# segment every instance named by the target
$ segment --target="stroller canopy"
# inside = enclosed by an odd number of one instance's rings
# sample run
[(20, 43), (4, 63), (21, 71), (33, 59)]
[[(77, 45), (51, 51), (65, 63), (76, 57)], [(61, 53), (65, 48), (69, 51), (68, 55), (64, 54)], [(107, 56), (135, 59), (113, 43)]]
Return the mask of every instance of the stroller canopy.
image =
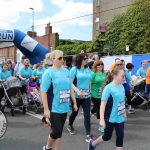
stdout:
[(7, 89), (10, 89), (16, 87), (21, 87), (20, 80), (18, 78), (14, 77), (9, 77), (8, 79), (7, 77), (6, 84)]

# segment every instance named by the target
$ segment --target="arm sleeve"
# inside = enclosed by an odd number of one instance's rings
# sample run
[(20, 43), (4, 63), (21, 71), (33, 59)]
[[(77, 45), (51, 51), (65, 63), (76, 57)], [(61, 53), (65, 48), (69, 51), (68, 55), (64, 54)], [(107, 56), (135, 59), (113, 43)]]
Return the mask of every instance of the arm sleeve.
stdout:
[(91, 77), (91, 82), (93, 82), (96, 75), (96, 73), (92, 72), (91, 71), (91, 75), (92, 79)]
[(140, 69), (139, 68), (136, 75), (138, 76), (142, 76), (140, 74)]
[(150, 68), (148, 68), (146, 74), (149, 75), (150, 75)]
[(32, 76), (36, 76), (36, 70), (33, 70), (32, 72)]
[(41, 85), (41, 92), (47, 92), (51, 84), (51, 74), (49, 69), (47, 70), (46, 70), (42, 76)]
[(8, 72), (9, 75), (7, 76), (11, 77), (12, 76), (10, 72), (8, 70)]
[(75, 79), (76, 73), (77, 75), (77, 69), (78, 68), (74, 67), (70, 70), (70, 78)]
[(109, 98), (111, 93), (110, 92), (110, 87), (109, 86), (105, 86), (105, 88), (103, 90), (102, 95), (102, 99), (101, 97), (102, 101), (107, 102)]
[(72, 82), (70, 77), (70, 73), (67, 69), (67, 73), (69, 77), (70, 81), (70, 86), (69, 84), (70, 89), (74, 88), (72, 86)]
[(18, 75), (22, 75), (22, 68), (21, 68), (18, 73)]

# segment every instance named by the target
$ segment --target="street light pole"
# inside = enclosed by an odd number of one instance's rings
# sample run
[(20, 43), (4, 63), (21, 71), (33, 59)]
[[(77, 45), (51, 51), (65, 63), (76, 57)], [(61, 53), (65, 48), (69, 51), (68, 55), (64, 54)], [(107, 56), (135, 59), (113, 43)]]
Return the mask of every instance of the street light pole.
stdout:
[(32, 27), (33, 35), (34, 33), (34, 8), (28, 8), (32, 10), (33, 16), (33, 22)]

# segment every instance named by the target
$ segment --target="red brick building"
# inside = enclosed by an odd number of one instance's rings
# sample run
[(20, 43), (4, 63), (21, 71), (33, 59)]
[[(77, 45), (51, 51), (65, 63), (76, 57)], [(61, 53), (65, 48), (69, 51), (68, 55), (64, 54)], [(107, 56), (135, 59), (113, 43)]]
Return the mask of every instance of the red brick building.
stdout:
[[(32, 31), (28, 31), (27, 34), (33, 38), (48, 49), (49, 50), (51, 51), (55, 49), (55, 40), (56, 36), (59, 36), (58, 33), (52, 33), (52, 25), (51, 27), (49, 22), (45, 28), (45, 35), (41, 36), (37, 36), (37, 33), (35, 32), (33, 33)], [(16, 46), (11, 42), (2, 42), (4, 43), (0, 43), (0, 65), (3, 61), (10, 60), (15, 61), (17, 60), (16, 56), (17, 50)]]

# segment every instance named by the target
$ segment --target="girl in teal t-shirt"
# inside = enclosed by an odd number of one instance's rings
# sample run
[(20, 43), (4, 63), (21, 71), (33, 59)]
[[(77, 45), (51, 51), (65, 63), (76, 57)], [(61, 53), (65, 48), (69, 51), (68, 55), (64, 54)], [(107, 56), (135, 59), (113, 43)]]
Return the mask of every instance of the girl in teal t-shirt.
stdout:
[[(94, 105), (94, 107), (96, 111), (98, 123), (99, 123), (100, 115), (99, 110), (100, 112), (100, 107), (101, 99), (100, 101), (101, 95), (101, 89), (105, 79), (106, 75), (104, 72), (104, 65), (102, 61), (100, 60), (98, 60), (94, 62), (93, 66), (92, 70), (93, 68), (93, 72), (91, 73), (92, 77), (91, 82), (91, 99)], [(104, 132), (104, 129), (103, 128), (99, 126), (98, 130), (99, 129), (102, 132)], [(92, 115), (94, 113), (92, 109), (91, 112)]]
[[(93, 150), (97, 147), (96, 146), (105, 141), (107, 141), (111, 139), (114, 128), (116, 132), (116, 149), (118, 150), (122, 150), (123, 148), (124, 130), (124, 121), (126, 121), (127, 120), (125, 106), (125, 90), (123, 85), (122, 84), (124, 80), (125, 76), (125, 74), (123, 70), (118, 70), (114, 69), (111, 73), (111, 75), (109, 75), (110, 73), (107, 74), (107, 77), (104, 84), (107, 85), (102, 90), (102, 94), (100, 110), (100, 124), (105, 130), (105, 131), (104, 135), (100, 136), (95, 140), (91, 140), (89, 143), (88, 148), (89, 146), (88, 150)], [(111, 83), (107, 84), (108, 80), (110, 80), (112, 76), (113, 80)]]

